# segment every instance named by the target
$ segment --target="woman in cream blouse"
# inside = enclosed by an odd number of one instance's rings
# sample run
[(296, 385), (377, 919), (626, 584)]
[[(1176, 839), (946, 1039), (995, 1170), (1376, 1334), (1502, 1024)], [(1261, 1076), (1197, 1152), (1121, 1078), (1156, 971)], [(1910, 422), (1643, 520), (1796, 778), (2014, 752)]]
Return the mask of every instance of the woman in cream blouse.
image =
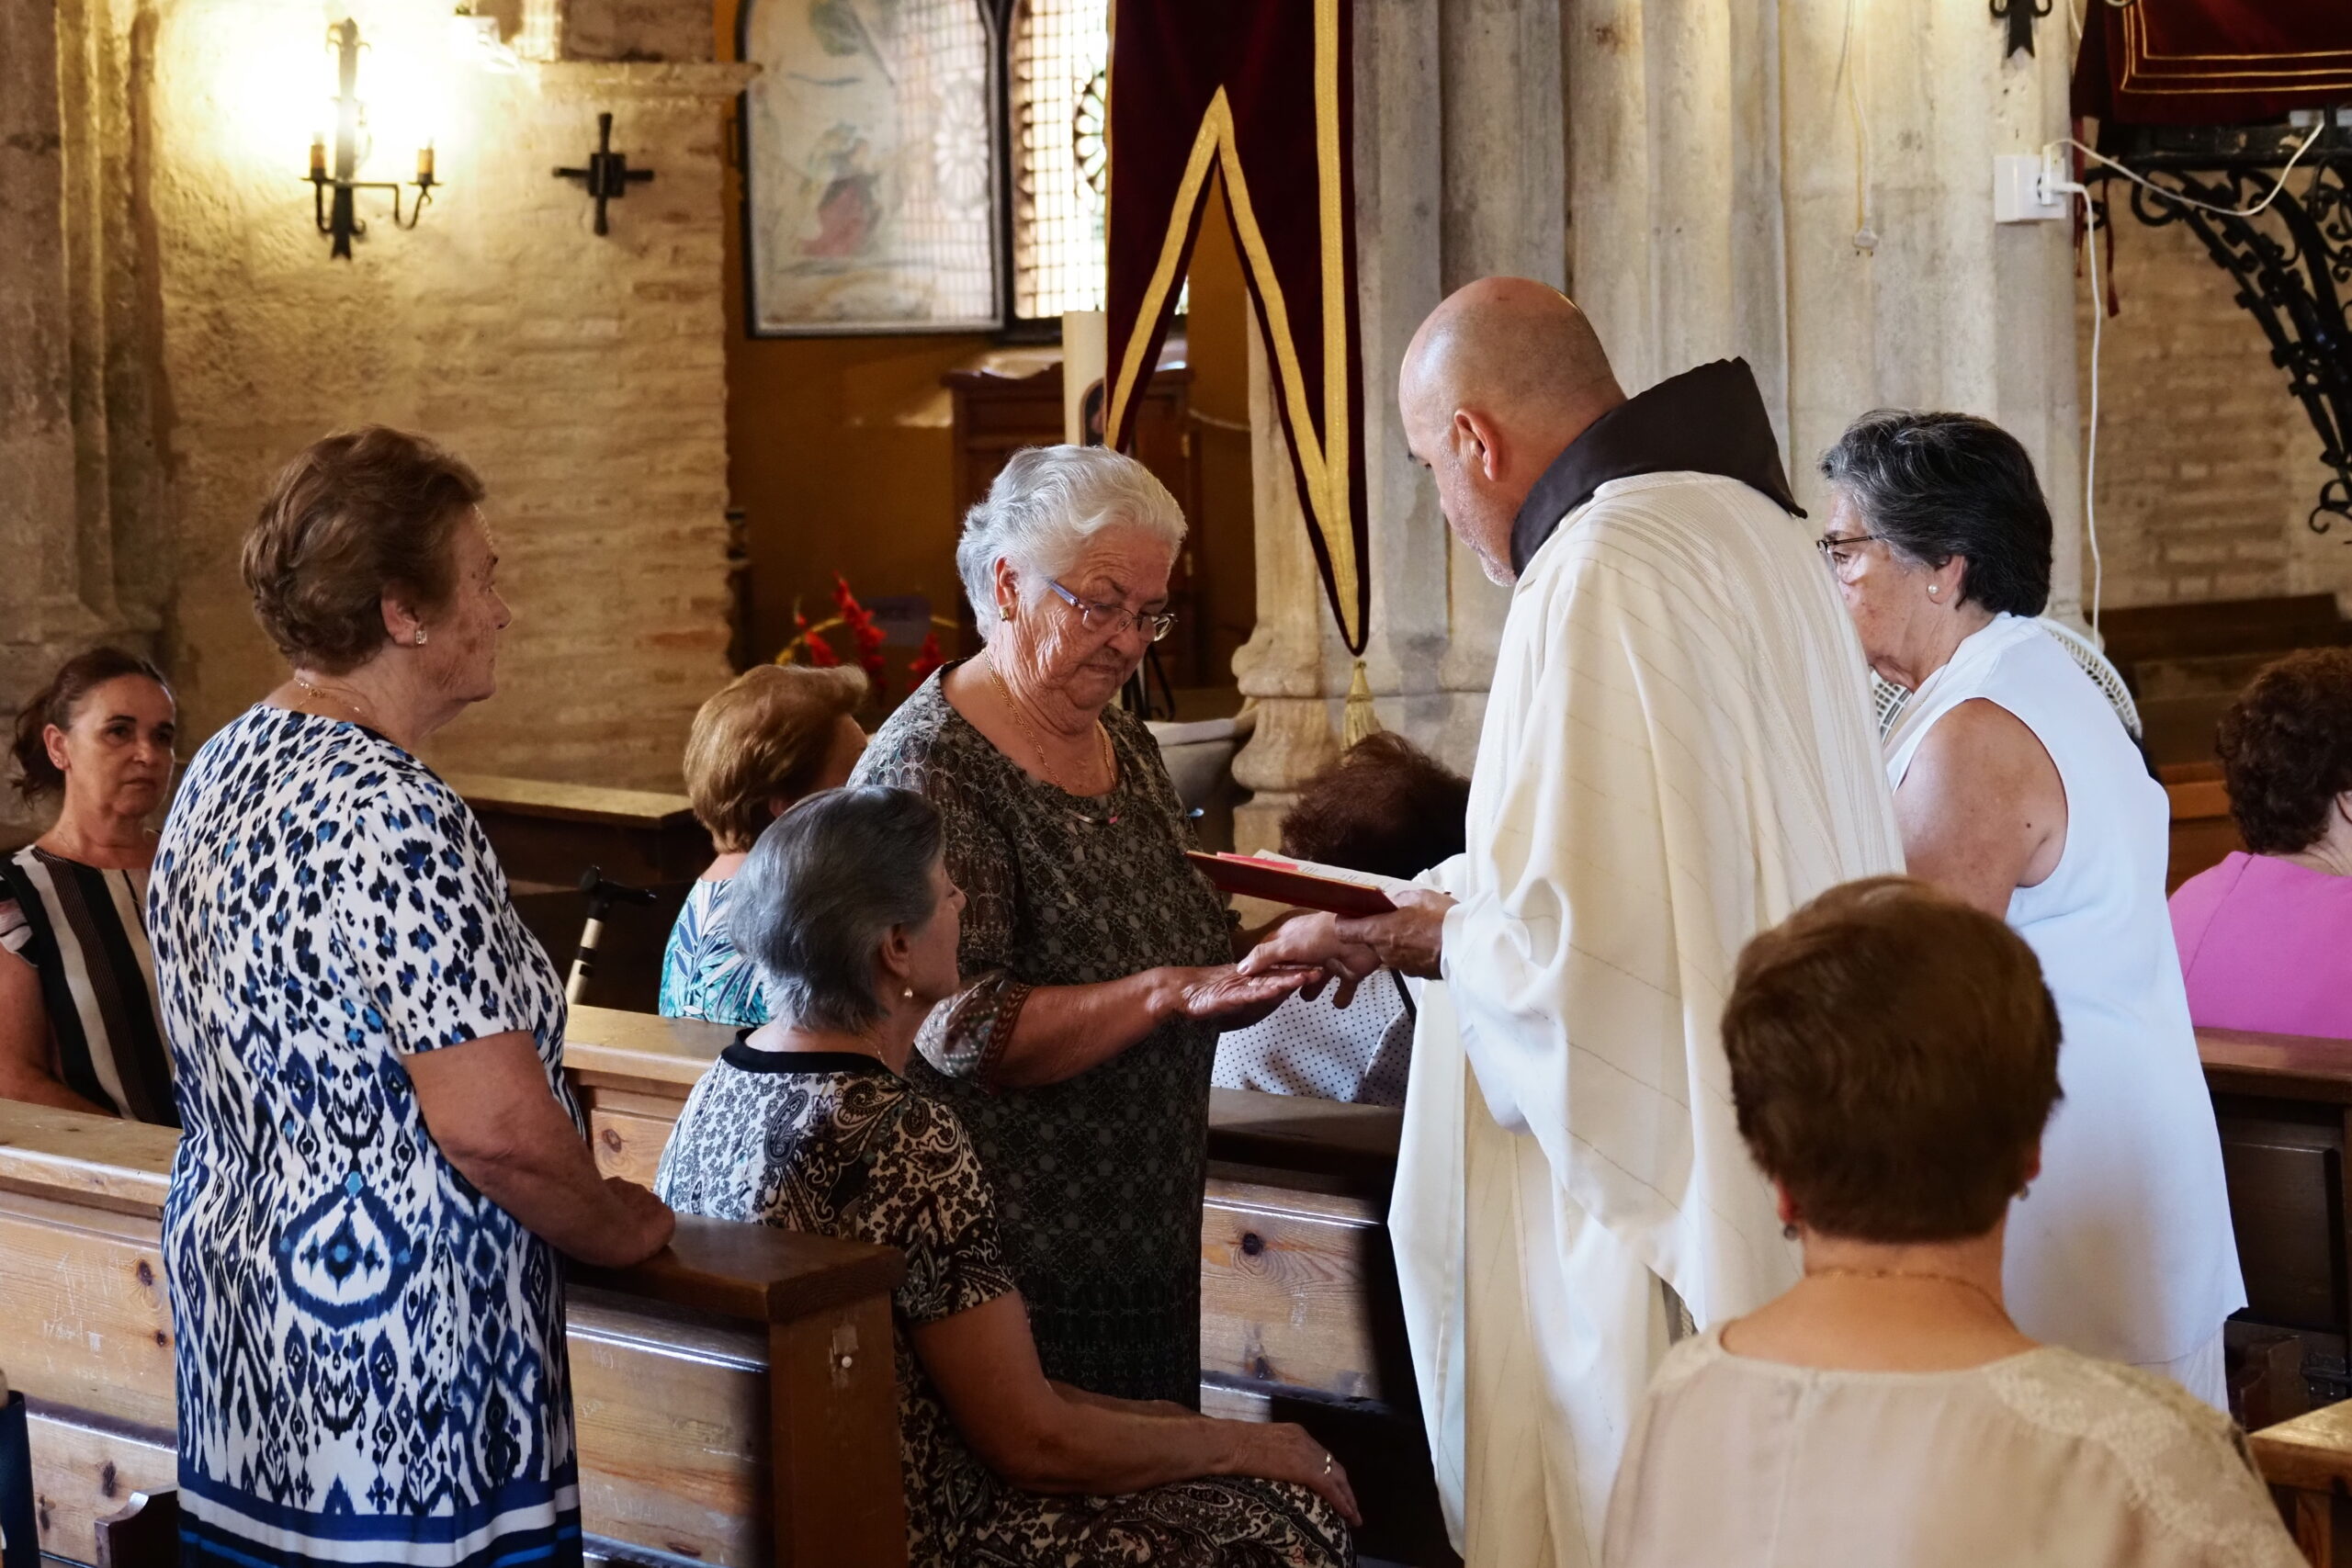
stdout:
[(2002, 921), (1910, 879), (1879, 878), (1834, 889), (1748, 944), (1723, 1028), (1739, 1128), (1803, 1249), (1804, 1278), (1762, 1309), (1678, 1345), (1657, 1375), (1615, 1483), (1602, 1556), (1607, 1568), (1872, 1562), (1900, 1568), (2042, 1562), (2086, 1568), (2242, 1564), (2290, 1568), (2300, 1562), (2230, 1420), (2163, 1377), (2031, 1341), (2011, 1323), (2002, 1297), (2003, 1234), (2010, 1200), (2038, 1175), (2040, 1136), (2057, 1097), (2058, 1017), (2030, 949)]

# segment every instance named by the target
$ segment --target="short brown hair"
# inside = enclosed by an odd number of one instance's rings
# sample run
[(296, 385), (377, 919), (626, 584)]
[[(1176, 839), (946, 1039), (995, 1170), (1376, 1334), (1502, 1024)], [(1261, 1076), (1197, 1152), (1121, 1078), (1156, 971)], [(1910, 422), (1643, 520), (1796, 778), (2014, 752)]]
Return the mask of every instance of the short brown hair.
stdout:
[(1408, 880), (1464, 850), (1469, 781), (1443, 767), (1400, 735), (1383, 730), (1361, 740), (1303, 788), (1298, 802), (1280, 821), (1280, 841), (1284, 853), (1295, 858)]
[(364, 663), (387, 639), (379, 604), (387, 590), (410, 595), (420, 613), (446, 605), (454, 589), (454, 537), (458, 523), (483, 497), (485, 487), (468, 465), (427, 438), (377, 424), (330, 435), (315, 443), (278, 474), (243, 544), (241, 570), (263, 628), (289, 661), (337, 674)]
[(2324, 835), (2337, 796), (2352, 789), (2352, 649), (2301, 649), (2263, 668), (2223, 716), (2216, 735), (2233, 817), (2248, 850), (2262, 854), (2291, 854), (2306, 849)]
[(175, 702), (175, 696), (162, 671), (152, 661), (110, 647), (97, 647), (66, 660), (41, 691), (30, 698), (17, 716), (11, 750), (19, 771), (15, 788), (27, 804), (63, 790), (66, 778), (49, 755), (43, 733), (48, 726), (69, 730), (85, 699), (99, 686), (124, 676), (139, 676), (153, 682)]
[(1887, 1244), (1957, 1240), (1990, 1231), (2025, 1181), (2045, 1122), (2058, 1097), (2059, 1018), (2030, 947), (2001, 920), (1910, 878), (1886, 876), (1834, 887), (1750, 942), (1742, 953), (1722, 1025), (1739, 1130), (1757, 1163), (1785, 1188), (1807, 1224), (1824, 1235)]
[(773, 818), (773, 802), (791, 803), (808, 792), (830, 752), (840, 717), (855, 713), (868, 693), (866, 674), (853, 667), (769, 666), (749, 669), (703, 704), (692, 725), (683, 766), (693, 809), (720, 853), (747, 852)]

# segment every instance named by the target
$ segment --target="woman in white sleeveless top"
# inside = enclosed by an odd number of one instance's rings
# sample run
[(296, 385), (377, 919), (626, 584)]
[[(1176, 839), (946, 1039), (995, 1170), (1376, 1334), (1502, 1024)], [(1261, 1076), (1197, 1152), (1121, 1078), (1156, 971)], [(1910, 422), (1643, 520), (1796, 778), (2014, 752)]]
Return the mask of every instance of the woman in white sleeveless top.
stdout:
[(2164, 1373), (2217, 1406), (2226, 1406), (2221, 1326), (2245, 1302), (2214, 1119), (2199, 1066), (2165, 903), (2168, 803), (2106, 698), (2036, 619), (2048, 599), (2052, 529), (2028, 454), (1998, 426), (1966, 414), (1879, 412), (1860, 419), (1821, 461), (1835, 501), (1822, 546), (1875, 671), (1913, 694), (1883, 745), (1909, 871), (2007, 920), (2035, 950), (2061, 1013), (2063, 1100), (2044, 1139), (2042, 1174), (2012, 1212), (2004, 1281), (2018, 1326), (2033, 1337)]

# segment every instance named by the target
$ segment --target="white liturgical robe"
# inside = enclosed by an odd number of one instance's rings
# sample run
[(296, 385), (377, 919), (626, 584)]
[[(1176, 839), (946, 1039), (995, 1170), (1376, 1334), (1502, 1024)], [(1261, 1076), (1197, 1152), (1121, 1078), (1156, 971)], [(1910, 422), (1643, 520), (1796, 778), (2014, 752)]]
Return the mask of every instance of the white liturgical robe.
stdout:
[(1645, 1386), (1669, 1340), (1662, 1279), (1703, 1326), (1754, 1308), (1796, 1281), (1799, 1267), (1768, 1186), (1738, 1139), (1718, 1022), (1745, 941), (1834, 884), (1904, 869), (1871, 719), (1860, 647), (1804, 523), (1739, 479), (1690, 471), (1610, 479), (1566, 516), (1525, 565), (1508, 613), (1474, 777), (1466, 852), (1422, 878), (1460, 900), (1444, 922), (1442, 982), (1423, 986), (1392, 1220), (1414, 1359), (1450, 1527), (1470, 1568), (1533, 1568), (1596, 1562), (1610, 1486)]

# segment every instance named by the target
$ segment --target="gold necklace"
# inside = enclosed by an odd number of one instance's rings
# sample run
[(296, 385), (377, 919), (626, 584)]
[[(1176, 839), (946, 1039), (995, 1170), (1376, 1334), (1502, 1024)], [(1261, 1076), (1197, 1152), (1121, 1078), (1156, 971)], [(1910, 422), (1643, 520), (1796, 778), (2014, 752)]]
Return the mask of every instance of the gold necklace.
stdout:
[(2007, 1322), (2009, 1317), (2000, 1301), (1974, 1281), (1961, 1277), (1945, 1274), (1897, 1269), (1868, 1269), (1839, 1266), (1826, 1266), (1805, 1270), (1804, 1278), (1840, 1277), (1866, 1280), (1896, 1279), (1934, 1281), (1957, 1286), (1973, 1292), (1986, 1303)]
[[(1086, 799), (1069, 788), (1053, 764), (1041, 734), (1016, 702), (1001, 671), (991, 659), (989, 664), (989, 673), (1007, 707), (1032, 744), (1050, 783), (1064, 794)], [(1097, 717), (1094, 728), (1099, 743), (1099, 755), (1114, 787), (1116, 781), (1115, 759), (1107, 731)], [(1106, 818), (1097, 818), (1079, 812), (1081, 820), (1097, 825), (1115, 825), (1120, 817), (1114, 812)]]
[(315, 701), (338, 703), (353, 715), (362, 727), (380, 733), (380, 728), (371, 716), (356, 704), (346, 698), (326, 691), (297, 673), (291, 676), (295, 684)]

